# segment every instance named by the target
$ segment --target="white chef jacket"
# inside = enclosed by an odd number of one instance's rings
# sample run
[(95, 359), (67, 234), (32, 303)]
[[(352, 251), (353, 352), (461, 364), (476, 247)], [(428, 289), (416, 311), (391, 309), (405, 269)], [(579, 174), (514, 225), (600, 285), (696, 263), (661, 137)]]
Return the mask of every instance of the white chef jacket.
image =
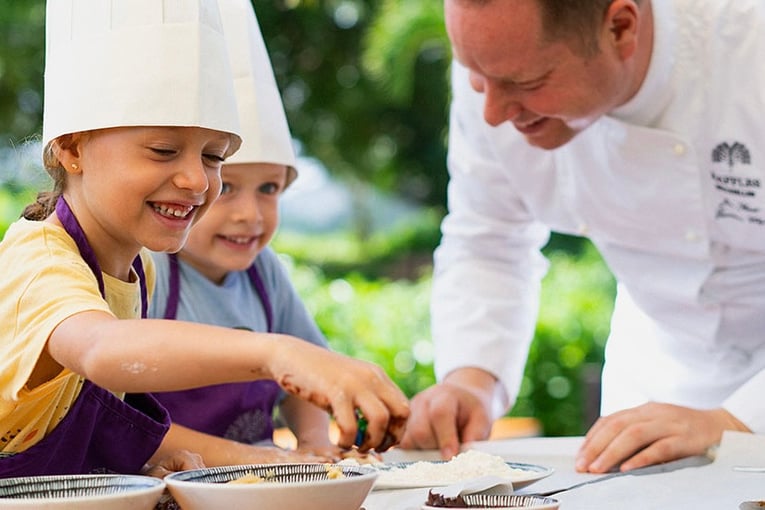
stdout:
[(765, 3), (761, 0), (654, 0), (655, 33), (654, 52), (645, 82), (633, 100), (599, 120), (560, 149), (548, 151), (529, 146), (509, 122), (493, 128), (483, 120), (483, 96), (470, 88), (466, 69), (455, 61), (449, 145), (449, 213), (442, 224), (443, 240), (436, 252), (432, 304), (432, 328), (436, 349), (435, 371), (439, 379), (458, 367), (477, 366), (499, 376), (512, 403), (517, 395), (538, 310), (539, 283), (548, 265), (539, 251), (553, 231), (590, 237), (618, 280), (616, 303), (606, 350), (601, 411), (605, 414), (653, 400), (698, 408), (724, 407), (754, 431), (765, 432), (765, 220)]

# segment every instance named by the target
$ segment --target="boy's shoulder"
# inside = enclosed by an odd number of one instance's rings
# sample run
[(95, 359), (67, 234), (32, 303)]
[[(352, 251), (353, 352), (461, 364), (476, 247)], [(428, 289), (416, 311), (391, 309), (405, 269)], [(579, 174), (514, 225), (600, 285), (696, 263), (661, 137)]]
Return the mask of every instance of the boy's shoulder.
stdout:
[(281, 256), (275, 252), (271, 247), (265, 247), (254, 260), (253, 264), (263, 279), (277, 282), (288, 277)]

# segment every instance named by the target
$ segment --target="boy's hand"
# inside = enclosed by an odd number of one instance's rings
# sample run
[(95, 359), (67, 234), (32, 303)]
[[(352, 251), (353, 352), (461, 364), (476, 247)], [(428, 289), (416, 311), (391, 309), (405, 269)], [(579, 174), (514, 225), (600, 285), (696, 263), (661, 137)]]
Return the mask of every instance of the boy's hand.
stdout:
[(158, 478), (162, 478), (174, 472), (202, 468), (206, 467), (202, 459), (201, 455), (185, 450), (176, 450), (152, 464), (146, 464), (141, 471), (141, 474)]

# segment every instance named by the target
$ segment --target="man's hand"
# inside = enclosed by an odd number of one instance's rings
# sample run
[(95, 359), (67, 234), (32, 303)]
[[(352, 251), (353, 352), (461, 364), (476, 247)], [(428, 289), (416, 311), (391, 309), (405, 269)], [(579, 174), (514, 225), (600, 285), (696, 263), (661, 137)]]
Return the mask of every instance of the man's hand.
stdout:
[(491, 413), (492, 398), (497, 387), (497, 381), (493, 376), (479, 369), (471, 368), (463, 368), (450, 374), (442, 383), (430, 387), (414, 397), (411, 402), (411, 413), (401, 445), (402, 448), (415, 449), (439, 449), (443, 459), (450, 459), (459, 453), (461, 443), (488, 438), (493, 420)]
[(724, 430), (750, 431), (747, 427), (724, 409), (699, 410), (661, 403), (648, 403), (637, 407), (621, 411), (599, 419), (588, 432), (576, 460), (576, 469), (581, 472), (604, 473), (616, 467), (623, 471), (705, 453), (709, 447), (719, 443)]

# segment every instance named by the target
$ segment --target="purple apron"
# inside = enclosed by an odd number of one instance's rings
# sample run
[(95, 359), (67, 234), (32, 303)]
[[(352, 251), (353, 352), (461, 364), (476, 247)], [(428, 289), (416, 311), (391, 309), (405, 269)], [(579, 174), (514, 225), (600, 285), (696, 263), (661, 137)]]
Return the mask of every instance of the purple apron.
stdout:
[[(0, 477), (64, 474), (76, 474), (104, 472), (139, 473), (150, 457), (156, 452), (170, 425), (169, 415), (150, 394), (129, 394), (123, 401), (108, 391), (86, 380), (76, 400), (61, 422), (43, 439), (25, 451), (0, 458)], [(83, 258), (96, 276), (102, 296), (105, 292), (102, 274), (95, 256), (80, 226), (63, 197), (59, 197), (56, 207), (56, 212), (66, 231), (75, 241)], [(141, 282), (142, 316), (146, 317), (147, 297), (143, 267), (139, 256), (133, 264)]]
[[(280, 386), (273, 380), (260, 380), (249, 382), (222, 384), (180, 391), (155, 393), (155, 397), (169, 412), (174, 422), (195, 430), (249, 444), (272, 440), (273, 432), (272, 412), (280, 392)], [(169, 291), (164, 319), (175, 319), (180, 298), (179, 263), (176, 254), (169, 254)], [(250, 281), (259, 296), (265, 312), (268, 332), (272, 332), (273, 322), (272, 307), (263, 283), (256, 268), (253, 264), (247, 270)]]

